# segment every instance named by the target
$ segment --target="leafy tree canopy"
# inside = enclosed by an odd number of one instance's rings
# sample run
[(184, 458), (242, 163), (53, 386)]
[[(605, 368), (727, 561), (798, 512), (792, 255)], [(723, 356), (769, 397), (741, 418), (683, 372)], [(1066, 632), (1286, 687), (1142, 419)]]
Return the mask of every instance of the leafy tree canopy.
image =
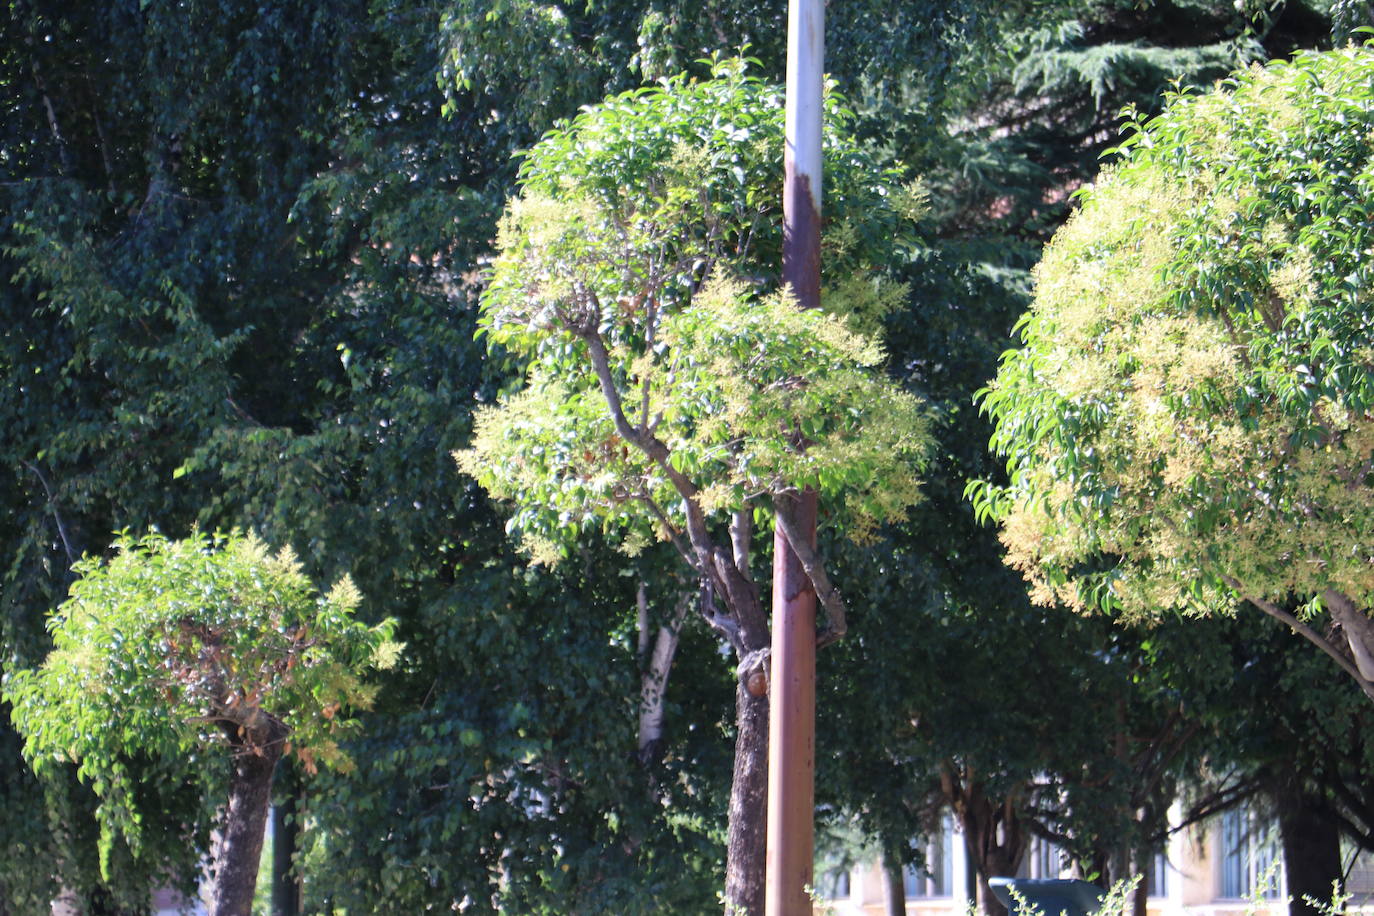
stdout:
[(780, 91), (746, 74), (743, 60), (717, 62), (711, 81), (668, 80), (660, 87), (618, 96), (546, 136), (522, 164), (523, 191), (504, 217), (490, 285), (484, 295), (482, 324), (490, 339), (529, 361), (524, 390), (479, 413), (473, 447), (459, 456), (463, 467), (492, 491), (519, 504), (512, 523), (538, 558), (553, 558), (583, 529), (605, 525), (627, 532), (632, 547), (692, 526), (683, 515), (734, 511), (777, 492), (809, 486), (842, 502), (857, 534), (900, 515), (917, 497), (916, 467), (925, 448), (926, 424), (917, 401), (873, 373), (884, 353), (868, 331), (905, 293), (879, 269), (921, 199), (847, 137), (848, 114), (833, 96), (826, 152), (829, 276), (823, 299), (837, 315), (797, 311), (775, 281), (781, 258), (780, 193), (783, 116)]
[(1371, 320), (1369, 245), (1374, 54), (1369, 48), (1350, 48), (1245, 70), (1208, 95), (1177, 94), (1161, 117), (1133, 125), (1119, 159), (1084, 197), (1082, 209), (1056, 237), (1038, 270), (1035, 305), (1020, 326), (1024, 347), (1008, 354), (982, 402), (997, 424), (992, 445), (1008, 459), (1009, 484), (970, 487), (981, 512), (999, 519), (1010, 563), (1025, 572), (1038, 599), (1144, 617), (1175, 606), (1203, 613), (1228, 609), (1240, 595), (1279, 615), (1290, 596), (1323, 599), (1349, 632), (1368, 629), (1368, 617), (1354, 609), (1374, 606), (1374, 521), (1368, 511), (1374, 466), (1374, 324)]
[(299, 757), (307, 770), (352, 766), (337, 742), (358, 729), (344, 707), (367, 707), (376, 692), (360, 678), (367, 669), (391, 667), (401, 647), (389, 639), (390, 621), (370, 628), (351, 619), (361, 596), (346, 577), (325, 595), (318, 594), (289, 550), (272, 556), (258, 539), (236, 535), (168, 540), (156, 534), (138, 538), (120, 536), (113, 559), (87, 558), (78, 563), (70, 597), (49, 620), (55, 648), (40, 668), (11, 673), (4, 695), (14, 708), (13, 722), (26, 739), (25, 754), (38, 772), (60, 762), (73, 761), (101, 797), (102, 853), (106, 855), (117, 830), (137, 852), (142, 816), (135, 801), (138, 761), (152, 760), (153, 770), (216, 784), (215, 754), (265, 754), (264, 741), (285, 742), (281, 750)]

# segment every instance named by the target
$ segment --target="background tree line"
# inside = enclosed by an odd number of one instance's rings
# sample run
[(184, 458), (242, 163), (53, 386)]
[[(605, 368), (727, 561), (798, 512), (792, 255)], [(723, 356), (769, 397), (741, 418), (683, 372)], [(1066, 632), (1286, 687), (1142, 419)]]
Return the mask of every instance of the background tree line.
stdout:
[[(294, 847), (301, 902), (279, 868), (281, 906), (409, 913), (456, 904), (518, 913), (710, 911), (721, 883), (736, 683), (710, 631), (680, 610), (699, 596), (666, 547), (631, 557), (587, 541), (554, 570), (530, 568), (505, 539), (505, 517), (448, 456), (471, 443), (473, 409), (508, 386), (515, 366), (476, 343), (478, 282), (523, 149), (580, 107), (682, 70), (704, 75), (703, 57), (746, 47), (766, 78), (782, 74), (784, 4), (505, 1), (77, 4), (15, 1), (0, 28), (0, 502), (0, 637), (5, 671), (35, 666), (50, 649), (44, 616), (64, 598), (80, 555), (105, 551), (116, 529), (249, 527), (273, 545), (291, 544), (316, 581), (352, 574), (371, 623), (391, 616), (407, 648), (350, 748), (358, 770), (301, 785), (279, 773), (282, 848)], [(1000, 473), (971, 397), (990, 377), (1029, 296), (1029, 269), (1116, 134), (1122, 105), (1153, 111), (1173, 81), (1204, 86), (1240, 65), (1319, 46), (1369, 15), (1358, 3), (883, 3), (860, 0), (830, 13), (827, 66), (854, 109), (854, 131), (929, 191), (919, 240), (892, 269), (911, 286), (910, 302), (885, 319), (890, 374), (933, 407), (936, 444), (921, 506), (869, 548), (827, 544), (851, 606), (850, 637), (821, 658), (818, 798), (839, 822), (854, 816), (891, 863), (914, 862), (939, 810), (956, 811), (982, 877), (1015, 868), (1032, 834), (1055, 839), (1103, 881), (1140, 870), (1159, 841), (1167, 803), (1205, 762), (1218, 781), (1197, 791), (1199, 814), (1261, 792), (1277, 806), (1286, 835), (1371, 837), (1363, 705), (1292, 637), (1253, 621), (1163, 621), (1147, 632), (1035, 606), (962, 495), (967, 481)], [(117, 866), (100, 875), (94, 794), (69, 771), (34, 777), (0, 708), (0, 913), (41, 913), (61, 890), (86, 914), (141, 913), (155, 884), (192, 885), (206, 840), (203, 816), (174, 780), (151, 784), (143, 847), (112, 849)], [(636, 714), (663, 630), (676, 642), (656, 748), (644, 754)]]

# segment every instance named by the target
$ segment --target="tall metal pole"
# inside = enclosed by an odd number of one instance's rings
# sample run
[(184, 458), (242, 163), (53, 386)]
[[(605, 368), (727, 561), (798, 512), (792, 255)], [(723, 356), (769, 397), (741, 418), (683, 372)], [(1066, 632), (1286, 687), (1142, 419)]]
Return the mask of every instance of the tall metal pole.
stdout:
[[(813, 884), (814, 810), (816, 597), (813, 588), (780, 528), (774, 535), (772, 653), (771, 670), (766, 916), (808, 916), (813, 911), (805, 888)], [(820, 308), (820, 223), (822, 172), (821, 164), (824, 0), (789, 0), (786, 116), (783, 281), (791, 287), (801, 308)], [(815, 541), (816, 493), (808, 490), (798, 497), (798, 526)]]

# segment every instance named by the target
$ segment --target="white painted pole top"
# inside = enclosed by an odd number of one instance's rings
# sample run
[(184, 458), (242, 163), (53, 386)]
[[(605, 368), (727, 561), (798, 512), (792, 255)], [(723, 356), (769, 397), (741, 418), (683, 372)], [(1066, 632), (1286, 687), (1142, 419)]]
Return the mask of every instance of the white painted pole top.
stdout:
[(789, 7), (787, 69), (787, 85), (789, 89), (786, 102), (785, 129), (788, 158), (793, 162), (797, 176), (805, 176), (810, 187), (816, 214), (821, 213), (821, 166), (823, 69), (824, 51), (824, 0), (791, 0)]

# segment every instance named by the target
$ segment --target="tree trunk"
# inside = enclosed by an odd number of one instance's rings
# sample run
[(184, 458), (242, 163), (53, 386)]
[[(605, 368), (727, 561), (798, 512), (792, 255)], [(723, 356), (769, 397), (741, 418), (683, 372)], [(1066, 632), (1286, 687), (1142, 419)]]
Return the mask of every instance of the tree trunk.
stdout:
[(968, 823), (964, 824), (964, 832), (971, 863), (977, 872), (978, 909), (987, 916), (1008, 916), (1007, 910), (992, 892), (989, 878), (994, 877), (1010, 877), (1015, 875), (1020, 865), (1024, 846), (1018, 825), (1011, 823), (1005, 824), (1003, 828), (1008, 835), (1002, 843), (997, 842), (996, 834), (998, 829), (994, 821), (980, 817), (976, 819), (975, 832), (971, 832)]
[(1150, 882), (1153, 863), (1153, 857), (1147, 853), (1140, 853), (1136, 858), (1136, 874), (1139, 878), (1133, 893), (1132, 908), (1133, 916), (1147, 916), (1147, 908)]
[(979, 909), (987, 916), (1008, 916), (1007, 910), (992, 893), (989, 881), (990, 877), (1014, 876), (1025, 852), (1027, 839), (1015, 806), (1010, 798), (997, 802), (987, 797), (980, 782), (973, 775), (951, 764), (944, 765), (941, 774), (942, 793), (961, 824), (970, 863), (977, 873), (977, 901)]
[(1342, 878), (1339, 825), (1328, 814), (1320, 800), (1311, 798), (1299, 791), (1281, 792), (1277, 798), (1288, 895), (1292, 898), (1289, 909), (1290, 916), (1319, 916), (1321, 910), (1305, 901), (1304, 896), (1319, 902), (1331, 902), (1334, 883)]
[(251, 916), (252, 907), (271, 798), (272, 782), (275, 766), (281, 755), (281, 742), (265, 742), (260, 755), (236, 746), (227, 807), (214, 855), (211, 916)]
[(639, 652), (641, 660), (641, 693), (638, 723), (637, 757), (646, 769), (658, 763), (662, 753), (666, 690), (682, 627), (693, 600), (691, 595), (679, 599), (671, 619), (651, 637), (647, 601), (647, 590), (641, 582), (638, 596), (639, 614)]
[[(991, 890), (988, 873), (981, 867), (976, 870), (977, 876), (977, 902), (978, 910), (986, 916), (1009, 916), (1008, 911), (996, 897)], [(1004, 872), (1000, 871), (996, 876), (1002, 876)]]
[(906, 916), (905, 877), (900, 857), (890, 852), (883, 856), (883, 867), (886, 893), (885, 898), (887, 916)]
[(737, 682), (737, 734), (728, 824), (725, 908), (726, 916), (762, 916), (764, 911), (767, 822), (769, 709), (768, 696), (756, 697), (750, 695), (744, 684)]
[(301, 889), (298, 877), (292, 873), (293, 858), (298, 846), (299, 826), (296, 820), (300, 788), (298, 780), (290, 767), (282, 765), (278, 769), (278, 792), (279, 804), (272, 809), (273, 846), (272, 873), (271, 916), (298, 916), (301, 912)]
[(103, 884), (91, 891), (85, 902), (87, 916), (133, 916), (132, 912), (117, 904), (115, 894), (107, 889)]

